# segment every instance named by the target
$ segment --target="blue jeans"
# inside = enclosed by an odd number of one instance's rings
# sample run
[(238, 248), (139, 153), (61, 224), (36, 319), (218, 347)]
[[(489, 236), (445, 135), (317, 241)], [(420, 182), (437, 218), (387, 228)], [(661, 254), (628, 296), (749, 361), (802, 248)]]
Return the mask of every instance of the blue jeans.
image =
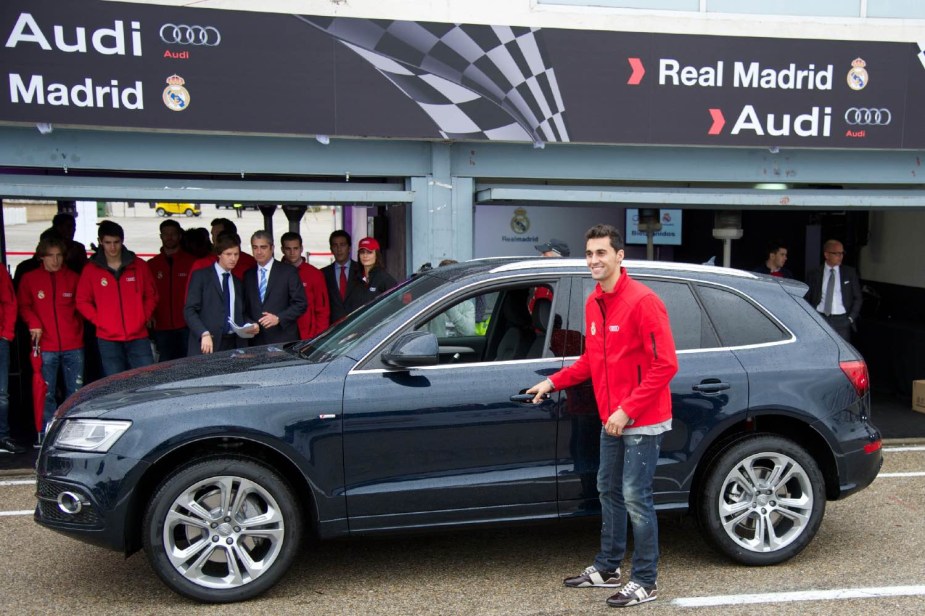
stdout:
[(5, 339), (0, 339), (0, 439), (5, 438), (10, 436), (8, 418), (9, 407), (8, 388), (8, 384), (10, 361), (9, 349), (11, 343)]
[(657, 581), (658, 547), (658, 526), (655, 511), (652, 487), (663, 434), (655, 435), (639, 435), (609, 436), (602, 428), (600, 443), (600, 465), (598, 475), (598, 488), (602, 510), (601, 551), (595, 559), (594, 565), (598, 570), (612, 571), (620, 567), (625, 553), (627, 541), (627, 516), (632, 524), (634, 544), (631, 580), (645, 586), (652, 586)]
[(144, 338), (125, 342), (111, 341), (98, 338), (100, 355), (102, 366), (103, 376), (110, 376), (131, 369), (148, 366), (154, 363), (149, 338)]
[(43, 416), (43, 426), (47, 426), (51, 420), (57, 407), (56, 392), (59, 366), (63, 374), (65, 395), (69, 397), (79, 389), (83, 384), (84, 354), (83, 349), (77, 349), (63, 352), (42, 352), (42, 376), (47, 386)]

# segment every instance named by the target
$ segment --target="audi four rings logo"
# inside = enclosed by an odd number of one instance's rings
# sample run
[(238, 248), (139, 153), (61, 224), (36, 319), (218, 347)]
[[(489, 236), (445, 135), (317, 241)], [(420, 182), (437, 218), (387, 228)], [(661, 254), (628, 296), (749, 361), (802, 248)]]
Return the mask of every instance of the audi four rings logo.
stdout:
[(846, 112), (844, 118), (848, 125), (883, 126), (890, 124), (892, 117), (891, 112), (885, 108), (861, 108), (851, 107)]
[(219, 45), (221, 41), (221, 34), (217, 28), (210, 26), (175, 24), (167, 24), (161, 26), (159, 33), (162, 41), (167, 44), (191, 45), (196, 46), (209, 46), (214, 47)]

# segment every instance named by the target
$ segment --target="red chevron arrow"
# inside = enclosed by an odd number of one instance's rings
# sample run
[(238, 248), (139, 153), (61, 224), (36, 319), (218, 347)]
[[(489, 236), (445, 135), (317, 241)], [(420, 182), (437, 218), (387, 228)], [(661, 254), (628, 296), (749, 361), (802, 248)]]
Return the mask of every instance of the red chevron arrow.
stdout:
[(709, 109), (713, 122), (713, 123), (708, 132), (709, 135), (716, 135), (720, 134), (722, 129), (725, 124), (725, 119), (721, 110), (721, 109), (713, 108)]
[(628, 85), (638, 85), (641, 81), (645, 73), (645, 70), (641, 59), (630, 57), (628, 61), (633, 71), (627, 82)]

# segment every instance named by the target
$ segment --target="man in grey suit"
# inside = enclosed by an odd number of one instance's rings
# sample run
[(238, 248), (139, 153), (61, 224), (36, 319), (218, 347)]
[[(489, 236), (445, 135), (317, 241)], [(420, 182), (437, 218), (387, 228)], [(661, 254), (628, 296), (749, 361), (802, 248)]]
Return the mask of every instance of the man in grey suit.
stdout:
[(305, 293), (297, 270), (287, 263), (273, 259), (274, 244), (272, 235), (263, 229), (254, 233), (251, 238), (252, 253), (257, 262), (256, 266), (245, 272), (243, 281), (245, 301), (245, 313), (248, 319), (260, 325), (260, 332), (253, 338), (253, 344), (258, 345), (287, 342), (300, 339), (297, 320), (307, 309), (308, 305)]
[[(242, 282), (231, 274), (240, 257), (240, 238), (235, 233), (221, 233), (213, 247), (218, 257), (214, 265), (194, 271), (190, 278), (184, 310), (184, 317), (189, 328), (188, 355), (208, 354), (247, 345), (231, 329), (227, 318), (233, 313), (235, 324), (243, 325), (244, 307), (244, 295)], [(256, 325), (252, 331), (258, 331)]]
[(807, 282), (810, 287), (805, 298), (823, 317), (837, 333), (850, 343), (851, 331), (855, 330), (863, 301), (860, 280), (856, 270), (849, 266), (842, 265), (844, 254), (844, 245), (837, 240), (831, 239), (824, 243), (823, 249), (825, 264), (821, 267), (810, 272)]

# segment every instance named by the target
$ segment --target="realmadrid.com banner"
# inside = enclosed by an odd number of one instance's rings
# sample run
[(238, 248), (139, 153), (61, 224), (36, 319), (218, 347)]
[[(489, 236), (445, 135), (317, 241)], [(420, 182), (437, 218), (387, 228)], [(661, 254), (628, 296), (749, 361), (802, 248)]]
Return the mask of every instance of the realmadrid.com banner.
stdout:
[(0, 7), (1, 121), (159, 130), (556, 143), (560, 142), (848, 148), (925, 148), (925, 55), (920, 44), (746, 38), (545, 29), (499, 25), (452, 24), (258, 13), (81, 0), (5, 0)]

